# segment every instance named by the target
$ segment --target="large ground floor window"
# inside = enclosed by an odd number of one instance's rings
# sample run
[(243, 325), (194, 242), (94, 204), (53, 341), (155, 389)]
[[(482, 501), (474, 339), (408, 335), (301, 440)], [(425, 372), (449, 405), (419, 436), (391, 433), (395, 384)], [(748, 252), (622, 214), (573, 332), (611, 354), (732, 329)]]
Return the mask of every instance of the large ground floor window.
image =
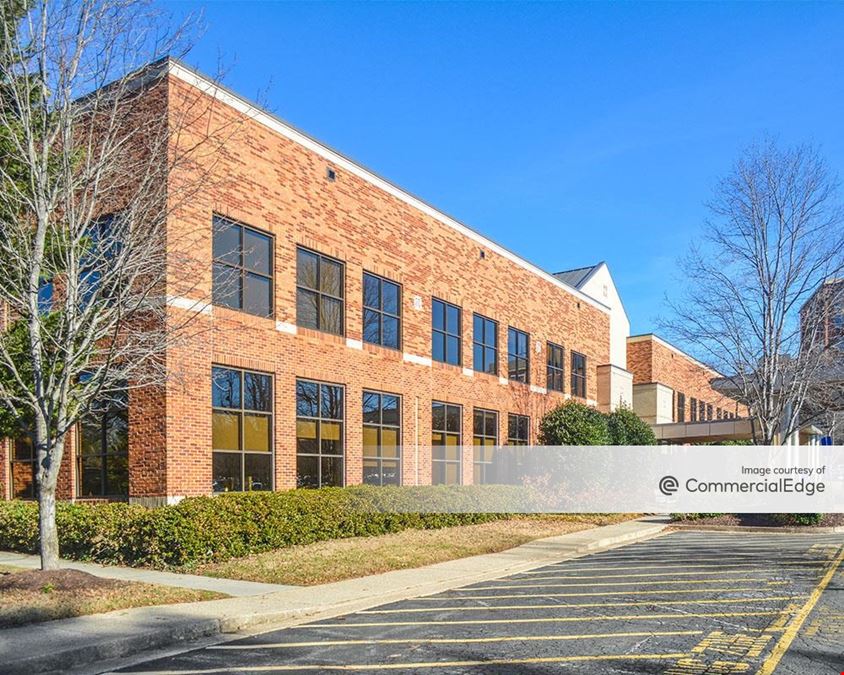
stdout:
[(213, 492), (263, 490), (273, 490), (273, 381), (269, 374), (223, 367), (213, 367), (212, 372), (212, 467)]
[(462, 476), (461, 456), (462, 434), (462, 406), (433, 401), (432, 406), (432, 484), (460, 484)]
[(128, 459), (128, 398), (125, 390), (110, 396), (108, 400), (95, 405), (80, 423), (80, 440), (78, 456), (78, 476), (79, 488), (78, 493), (80, 497), (127, 497), (129, 484)]
[(363, 391), (363, 482), (367, 484), (380, 485), (399, 485), (401, 481), (401, 398), (397, 395), (371, 391)]
[(508, 414), (508, 445), (525, 446), (529, 445), (529, 430), (530, 422), (528, 416), (516, 414)]
[(490, 483), (493, 479), (493, 465), (495, 448), (498, 444), (498, 413), (490, 410), (475, 408), (473, 412), (473, 447), (474, 457), (473, 472), (474, 484)]
[(10, 458), (11, 492), (12, 499), (34, 499), (36, 495), (36, 482), (35, 478), (36, 466), (36, 456), (32, 442), (29, 437), (22, 437), (9, 441), (11, 448)]
[(296, 380), (296, 393), (297, 486), (312, 488), (331, 486), (342, 486), (344, 482), (344, 391), (342, 386), (305, 380)]

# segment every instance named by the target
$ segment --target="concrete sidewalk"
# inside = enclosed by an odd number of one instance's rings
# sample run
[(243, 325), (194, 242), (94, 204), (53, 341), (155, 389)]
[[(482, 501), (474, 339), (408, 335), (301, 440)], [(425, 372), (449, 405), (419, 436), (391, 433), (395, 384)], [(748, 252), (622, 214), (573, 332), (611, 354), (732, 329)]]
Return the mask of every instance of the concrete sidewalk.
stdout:
[[(253, 596), (282, 591), (296, 587), (292, 586), (225, 579), (196, 575), (175, 573), (148, 569), (109, 566), (66, 560), (61, 560), (61, 567), (83, 571), (99, 577), (202, 590), (214, 591), (237, 597)], [(39, 556), (0, 551), (0, 565), (4, 564), (29, 569), (40, 569)]]
[(284, 627), (376, 606), (384, 603), (431, 594), (473, 583), (525, 571), (599, 550), (656, 536), (666, 528), (667, 519), (646, 518), (535, 541), (503, 552), (455, 560), (420, 568), (397, 571), (311, 587), (286, 587), (282, 590), (261, 595), (197, 603), (130, 609), (8, 629), (0, 631), (0, 663), (5, 674), (64, 671), (88, 666), (86, 672), (96, 672), (95, 664), (144, 651), (173, 646), (206, 636)]

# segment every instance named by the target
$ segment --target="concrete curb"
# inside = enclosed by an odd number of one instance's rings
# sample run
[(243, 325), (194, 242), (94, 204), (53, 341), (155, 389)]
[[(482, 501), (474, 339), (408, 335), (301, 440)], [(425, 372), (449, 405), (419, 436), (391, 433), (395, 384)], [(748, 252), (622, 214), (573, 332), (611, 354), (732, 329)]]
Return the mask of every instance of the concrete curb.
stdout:
[(186, 648), (191, 641), (230, 633), (253, 632), (289, 627), (315, 620), (330, 618), (392, 602), (435, 593), (528, 570), (602, 550), (655, 537), (664, 532), (668, 523), (658, 519), (641, 519), (534, 541), (504, 552), (465, 558), (411, 570), (400, 570), (370, 577), (249, 597), (165, 606), (138, 608), (0, 630), (0, 661), (4, 675), (77, 671), (102, 672), (107, 662), (154, 650)]
[(671, 522), (666, 525), (668, 529), (705, 531), (720, 532), (786, 534), (821, 534), (844, 533), (844, 526), (828, 526), (820, 527), (798, 526), (751, 526), (694, 524), (690, 523)]

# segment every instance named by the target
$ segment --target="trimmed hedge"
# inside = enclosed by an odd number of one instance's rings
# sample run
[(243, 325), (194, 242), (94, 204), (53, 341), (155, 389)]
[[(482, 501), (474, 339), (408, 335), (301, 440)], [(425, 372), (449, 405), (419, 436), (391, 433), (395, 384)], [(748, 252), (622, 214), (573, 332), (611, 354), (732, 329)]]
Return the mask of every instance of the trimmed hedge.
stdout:
[(818, 526), (822, 521), (824, 514), (818, 513), (809, 513), (787, 514), (769, 514), (770, 519), (774, 524), (784, 526)]
[[(516, 512), (522, 496), (521, 488), (502, 486), (461, 486), (380, 487), (356, 486), (344, 488), (246, 493), (187, 498), (176, 505), (150, 508), (122, 503), (84, 504), (58, 503), (57, 516), (61, 556), (72, 559), (157, 568), (192, 566), (292, 546), (332, 539), (385, 534), (410, 529), (429, 529), (486, 522), (507, 516), (499, 511), (511, 505)], [(0, 503), (0, 549), (36, 553), (38, 546), (37, 503), (13, 501)]]

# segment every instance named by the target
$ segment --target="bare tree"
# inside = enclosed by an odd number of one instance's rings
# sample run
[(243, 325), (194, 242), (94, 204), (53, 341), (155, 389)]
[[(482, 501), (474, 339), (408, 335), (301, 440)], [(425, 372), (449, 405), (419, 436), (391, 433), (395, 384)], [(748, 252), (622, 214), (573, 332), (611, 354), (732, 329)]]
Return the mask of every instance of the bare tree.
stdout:
[[(8, 323), (0, 343), (0, 404), (15, 418), (30, 425), (37, 459), (36, 483), (39, 507), (41, 568), (56, 568), (59, 554), (55, 517), (57, 480), (70, 431), (88, 411), (124, 398), (127, 388), (159, 386), (171, 375), (164, 353), (174, 342), (185, 339), (196, 312), (168, 312), (167, 287), (189, 284), (196, 263), (165, 248), (168, 220), (208, 176), (208, 158), (222, 134), (210, 128), (182, 132), (208, 111), (206, 102), (196, 101), (206, 109), (177, 113), (167, 106), (167, 59), (148, 65), (160, 56), (185, 50), (184, 30), (160, 30), (162, 19), (149, 3), (136, 0), (19, 0), (16, 13), (4, 13), (0, 49), (0, 126), (4, 131), (0, 175), (0, 302), (5, 308)], [(178, 183), (168, 178), (182, 169)]]
[(801, 331), (800, 310), (826, 280), (840, 275), (844, 258), (844, 221), (837, 193), (837, 183), (815, 147), (780, 148), (772, 139), (750, 147), (717, 187), (709, 208), (712, 215), (699, 242), (681, 262), (683, 295), (670, 301), (673, 318), (664, 322), (666, 329), (726, 377), (716, 385), (748, 405), (754, 424), (754, 442), (768, 444), (785, 440), (799, 428), (801, 414), (813, 384), (822, 378), (828, 347), (815, 331)]

